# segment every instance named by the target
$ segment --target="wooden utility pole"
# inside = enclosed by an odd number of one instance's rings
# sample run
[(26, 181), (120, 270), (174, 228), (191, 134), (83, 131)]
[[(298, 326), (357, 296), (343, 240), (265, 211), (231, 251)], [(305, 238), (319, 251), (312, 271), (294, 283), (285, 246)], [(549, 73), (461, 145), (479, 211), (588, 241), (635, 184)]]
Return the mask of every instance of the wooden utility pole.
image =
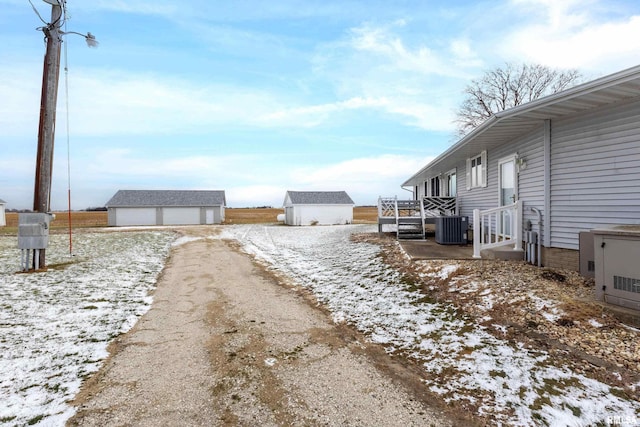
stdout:
[[(44, 60), (40, 115), (38, 135), (38, 143), (35, 178), (34, 201), (33, 211), (37, 212), (46, 213), (50, 211), (50, 202), (53, 162), (56, 110), (60, 66), (61, 42), (62, 8), (57, 1), (47, 2), (52, 4), (51, 21), (43, 30), (46, 40), (46, 51)], [(45, 268), (45, 250), (40, 250), (39, 261), (40, 268)]]

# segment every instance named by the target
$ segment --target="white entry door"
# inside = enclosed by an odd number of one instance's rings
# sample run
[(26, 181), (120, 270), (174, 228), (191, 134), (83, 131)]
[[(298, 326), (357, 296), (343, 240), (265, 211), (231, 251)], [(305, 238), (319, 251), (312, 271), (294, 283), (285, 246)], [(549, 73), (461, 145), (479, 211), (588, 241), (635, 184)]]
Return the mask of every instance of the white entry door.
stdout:
[[(514, 156), (499, 161), (499, 189), (500, 193), (499, 197), (500, 201), (500, 206), (505, 206), (513, 204), (517, 199), (517, 181), (515, 160), (515, 156)], [(501, 234), (508, 235), (511, 233), (512, 221), (514, 220), (508, 213), (503, 212), (500, 218), (499, 230)]]

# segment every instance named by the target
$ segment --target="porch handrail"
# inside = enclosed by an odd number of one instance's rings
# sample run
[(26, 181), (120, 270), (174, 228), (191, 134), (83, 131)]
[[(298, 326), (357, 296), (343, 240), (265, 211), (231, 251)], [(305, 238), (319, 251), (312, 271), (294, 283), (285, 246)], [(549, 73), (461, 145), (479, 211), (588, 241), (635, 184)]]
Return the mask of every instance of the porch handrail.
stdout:
[[(474, 258), (481, 258), (480, 252), (484, 249), (488, 249), (513, 244), (515, 250), (522, 250), (522, 210), (523, 202), (518, 199), (514, 204), (490, 209), (482, 211), (478, 209), (474, 209), (473, 214), (473, 224)], [(504, 215), (510, 223), (509, 233), (504, 233), (501, 226)]]

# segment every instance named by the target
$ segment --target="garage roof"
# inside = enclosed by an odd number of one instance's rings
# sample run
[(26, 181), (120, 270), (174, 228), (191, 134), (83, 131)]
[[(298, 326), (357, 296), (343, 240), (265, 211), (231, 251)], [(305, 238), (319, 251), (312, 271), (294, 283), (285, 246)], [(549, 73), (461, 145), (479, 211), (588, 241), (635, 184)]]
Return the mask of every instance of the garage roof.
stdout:
[(459, 161), (485, 150), (490, 150), (532, 130), (546, 119), (554, 119), (600, 107), (640, 96), (640, 65), (574, 87), (495, 114), (490, 118), (444, 152), (402, 184), (402, 186), (418, 185), (428, 177), (447, 172)]
[(354, 204), (353, 200), (350, 197), (345, 191), (286, 191), (292, 204)]
[(221, 206), (226, 205), (225, 191), (187, 190), (120, 190), (104, 205), (107, 207), (155, 207), (163, 206), (184, 207), (198, 207)]

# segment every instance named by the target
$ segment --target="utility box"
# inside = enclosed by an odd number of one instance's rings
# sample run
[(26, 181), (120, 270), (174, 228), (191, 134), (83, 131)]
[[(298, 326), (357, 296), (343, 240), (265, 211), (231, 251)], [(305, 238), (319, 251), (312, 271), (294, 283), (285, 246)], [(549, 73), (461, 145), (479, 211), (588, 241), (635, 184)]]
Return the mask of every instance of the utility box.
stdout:
[(21, 251), (21, 263), (22, 271), (28, 271), (30, 268), (30, 261), (33, 257), (33, 267), (36, 271), (40, 268), (39, 261), (39, 251), (47, 248), (49, 240), (49, 226), (51, 221), (55, 216), (50, 213), (20, 213), (18, 219), (18, 247)]
[(579, 272), (583, 277), (594, 278), (595, 276), (595, 263), (594, 240), (594, 235), (592, 231), (581, 231), (579, 234)]
[(48, 213), (20, 213), (18, 220), (18, 249), (47, 249), (49, 238), (49, 226), (52, 219), (53, 215)]
[(438, 244), (449, 244), (466, 245), (468, 242), (469, 221), (467, 216), (442, 216), (436, 217), (435, 228), (435, 239)]
[(634, 226), (618, 226), (610, 228), (593, 230), (594, 238), (596, 298), (605, 302), (640, 311), (640, 252), (640, 225)]

